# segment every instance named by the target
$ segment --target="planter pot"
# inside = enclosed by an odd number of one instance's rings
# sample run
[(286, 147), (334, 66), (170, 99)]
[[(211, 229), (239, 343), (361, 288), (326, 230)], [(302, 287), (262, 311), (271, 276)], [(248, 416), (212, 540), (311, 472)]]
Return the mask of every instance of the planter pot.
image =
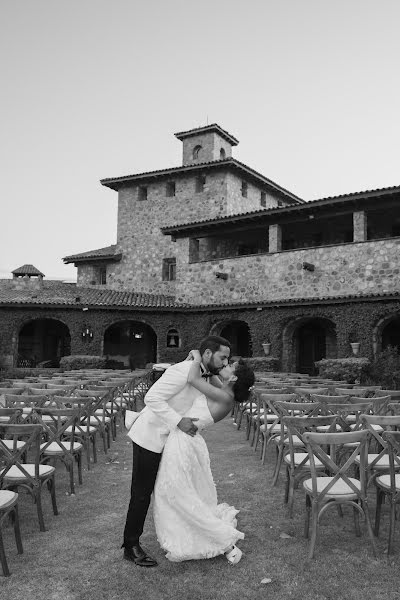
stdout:
[(359, 352), (360, 344), (359, 342), (352, 342), (354, 343), (350, 343), (352, 349), (353, 355), (357, 356)]
[(271, 349), (271, 343), (263, 343), (262, 345), (264, 352), (266, 356), (269, 356)]

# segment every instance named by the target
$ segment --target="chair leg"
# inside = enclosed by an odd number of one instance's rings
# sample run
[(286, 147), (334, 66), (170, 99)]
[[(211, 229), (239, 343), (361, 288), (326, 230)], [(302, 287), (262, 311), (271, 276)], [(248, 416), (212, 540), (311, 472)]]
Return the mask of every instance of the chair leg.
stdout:
[(312, 559), (314, 557), (315, 547), (317, 538), (318, 526), (318, 504), (314, 501), (312, 501), (311, 506), (311, 536), (310, 543), (308, 559)]
[(392, 554), (393, 549), (394, 535), (395, 528), (396, 512), (396, 504), (393, 499), (392, 495), (389, 496), (390, 504), (390, 518), (389, 527), (388, 550), (388, 555)]
[(370, 538), (373, 549), (373, 553), (376, 558), (377, 554), (376, 543), (372, 525), (369, 510), (367, 502), (364, 501), (363, 505), (362, 506), (366, 521), (368, 534)]
[(305, 515), (304, 532), (304, 536), (307, 540), (309, 536), (309, 535), (310, 513), (311, 515), (311, 500), (307, 493), (306, 495), (306, 511)]
[(46, 531), (44, 521), (42, 505), (41, 496), (41, 486), (36, 493), (35, 498), (36, 504), (40, 531), (42, 532)]
[(6, 577), (10, 576), (10, 573), (7, 562), (4, 548), (2, 535), (1, 526), (0, 527), (0, 561), (2, 566), (3, 574)]
[(14, 528), (14, 532), (18, 554), (23, 554), (23, 550), (21, 534), (20, 529), (19, 518), (18, 507), (19, 506), (15, 505), (12, 515), (13, 522)]
[(262, 452), (261, 457), (262, 463), (264, 466), (265, 462), (266, 452), (267, 448), (267, 444), (265, 436), (263, 436), (262, 441)]
[(279, 446), (277, 446), (277, 453), (275, 469), (273, 474), (273, 478), (272, 485), (276, 486), (279, 476), (282, 463), (283, 459), (283, 447)]
[(382, 491), (377, 488), (376, 502), (375, 521), (374, 533), (377, 538), (379, 535), (380, 522), (381, 512), (382, 503), (384, 495)]
[(361, 536), (360, 522), (359, 517), (359, 512), (354, 506), (353, 508), (353, 512), (354, 524), (357, 538)]
[(82, 485), (83, 482), (82, 477), (82, 454), (80, 451), (76, 456), (78, 467), (78, 480), (80, 485)]
[(53, 512), (53, 514), (57, 516), (59, 514), (58, 511), (56, 500), (55, 487), (55, 478), (53, 473), (53, 476), (47, 482), (47, 484), (51, 497)]
[(95, 463), (97, 463), (97, 443), (96, 439), (97, 433), (95, 433), (92, 437), (92, 443), (93, 461)]

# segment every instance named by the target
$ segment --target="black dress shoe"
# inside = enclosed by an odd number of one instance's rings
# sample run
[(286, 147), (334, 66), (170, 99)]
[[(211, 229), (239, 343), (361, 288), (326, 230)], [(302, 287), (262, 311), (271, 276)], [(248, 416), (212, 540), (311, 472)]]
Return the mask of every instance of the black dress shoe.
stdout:
[(157, 561), (145, 552), (140, 545), (136, 545), (131, 548), (124, 548), (124, 559), (135, 563), (136, 565), (146, 567), (153, 567), (158, 565)]

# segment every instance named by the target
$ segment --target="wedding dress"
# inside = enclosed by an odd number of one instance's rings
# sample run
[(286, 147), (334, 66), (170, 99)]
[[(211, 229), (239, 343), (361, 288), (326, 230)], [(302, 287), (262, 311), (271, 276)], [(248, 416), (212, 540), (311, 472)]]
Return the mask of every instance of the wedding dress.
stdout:
[(244, 538), (244, 534), (236, 529), (236, 516), (239, 511), (225, 503), (218, 504), (216, 490), (211, 471), (208, 450), (200, 431), (214, 422), (209, 410), (205, 395), (200, 395), (194, 402), (192, 408), (184, 416), (200, 419), (195, 423), (199, 430), (193, 438), (176, 427), (169, 435), (163, 453), (154, 490), (154, 518), (157, 537), (162, 548), (167, 552), (166, 558), (175, 562), (193, 559), (202, 559), (209, 558), (222, 554), (239, 540)]

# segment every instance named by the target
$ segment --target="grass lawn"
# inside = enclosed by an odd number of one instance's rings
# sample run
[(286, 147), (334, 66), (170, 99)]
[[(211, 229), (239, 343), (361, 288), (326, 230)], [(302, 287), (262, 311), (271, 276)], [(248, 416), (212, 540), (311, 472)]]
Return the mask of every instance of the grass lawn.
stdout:
[[(67, 495), (68, 481), (64, 466), (58, 466), (56, 481), (60, 516), (52, 516), (49, 494), (44, 490), (45, 533), (39, 533), (35, 509), (29, 496), (20, 493), (20, 513), (24, 552), (22, 556), (17, 556), (12, 529), (6, 526), (4, 536), (11, 578), (0, 577), (0, 597), (9, 600), (28, 598), (35, 600), (129, 600), (221, 599), (234, 600), (266, 598), (276, 600), (291, 598), (298, 600), (400, 600), (400, 525), (397, 534), (396, 551), (389, 563), (384, 553), (387, 536), (387, 509), (384, 509), (381, 535), (378, 541), (379, 559), (373, 558), (365, 527), (361, 538), (355, 537), (352, 516), (348, 511), (341, 520), (335, 511), (330, 511), (323, 517), (314, 561), (306, 560), (308, 543), (303, 537), (304, 505), (301, 490), (297, 490), (294, 519), (289, 519), (283, 502), (283, 474), (275, 488), (271, 488), (272, 454), (264, 468), (245, 439), (244, 431), (237, 431), (229, 417), (204, 434), (210, 450), (212, 466), (220, 501), (226, 501), (240, 509), (238, 528), (245, 533), (245, 539), (239, 544), (245, 554), (241, 562), (232, 568), (222, 556), (210, 560), (169, 563), (157, 543), (150, 511), (142, 541), (147, 550), (159, 560), (159, 568), (143, 569), (123, 560), (120, 547), (130, 487), (131, 461), (131, 445), (122, 431), (106, 456), (99, 451), (99, 461), (90, 472), (84, 471), (84, 482), (74, 497)], [(270, 578), (272, 583), (261, 583), (264, 578)], [(374, 495), (371, 491), (371, 504), (374, 509)]]

